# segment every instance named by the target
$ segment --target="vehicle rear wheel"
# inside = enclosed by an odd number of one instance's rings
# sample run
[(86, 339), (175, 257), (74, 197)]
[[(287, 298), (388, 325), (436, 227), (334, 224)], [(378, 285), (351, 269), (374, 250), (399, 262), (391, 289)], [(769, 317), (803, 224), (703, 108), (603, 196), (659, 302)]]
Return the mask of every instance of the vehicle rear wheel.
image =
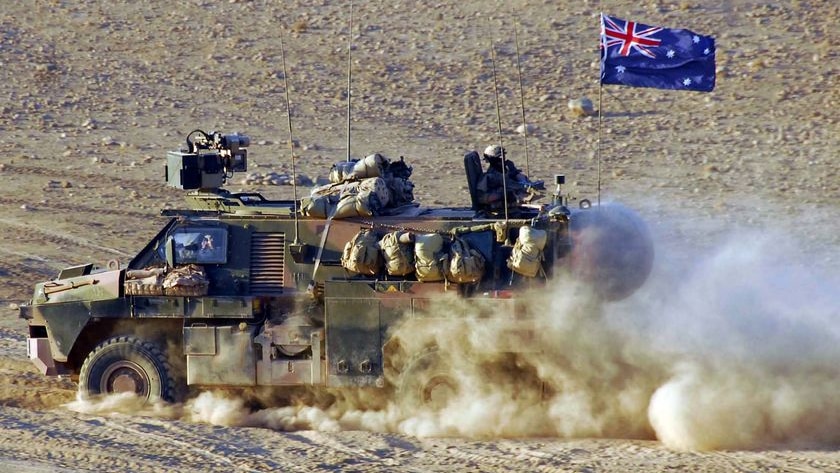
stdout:
[(450, 363), (442, 357), (436, 349), (430, 349), (417, 355), (407, 362), (399, 377), (397, 396), (402, 404), (410, 408), (426, 408), (436, 410), (444, 407), (459, 394), (460, 384), (451, 367)]
[(85, 397), (115, 393), (129, 392), (135, 394), (142, 399), (175, 402), (180, 400), (181, 384), (175, 375), (172, 367), (163, 351), (155, 343), (128, 336), (122, 336), (109, 339), (99, 344), (87, 357), (82, 365), (79, 382), (80, 393)]

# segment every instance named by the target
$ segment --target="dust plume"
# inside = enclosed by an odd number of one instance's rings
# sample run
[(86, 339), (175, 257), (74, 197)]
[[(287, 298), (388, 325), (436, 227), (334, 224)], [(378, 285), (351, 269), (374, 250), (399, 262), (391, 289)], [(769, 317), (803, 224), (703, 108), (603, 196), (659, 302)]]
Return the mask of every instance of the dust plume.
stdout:
[[(372, 390), (306, 393), (272, 404), (270, 394), (256, 392), (261, 405), (285, 406), (256, 408), (245, 397), (206, 392), (179, 407), (182, 419), (228, 426), (258, 426), (281, 430), (367, 430), (425, 436), (462, 436), (476, 438), (539, 436), (658, 439), (671, 448), (697, 450), (797, 446), (837, 446), (840, 439), (840, 276), (805, 264), (810, 256), (796, 253), (790, 237), (742, 233), (703, 252), (674, 249), (695, 258), (688, 261), (660, 251), (650, 282), (630, 298), (614, 303), (600, 304), (586, 286), (560, 276), (544, 287), (534, 287), (516, 304), (517, 317), (500, 319), (501, 306), (515, 302), (491, 297), (467, 300), (446, 296), (429, 307), (435, 319), (408, 319), (392, 333), (400, 343), (394, 348), (393, 365), (408, 374), (389, 376), (394, 392)], [(452, 385), (447, 397), (432, 403), (417, 403), (418, 382), (442, 371)]]
[[(731, 239), (711, 255), (707, 255), (655, 306), (656, 310), (641, 312), (651, 326), (656, 325), (656, 338), (651, 340), (653, 350), (672, 360), (668, 367), (668, 378), (654, 393), (648, 410), (650, 421), (660, 439), (670, 446), (687, 449), (746, 448), (765, 446), (804, 446), (837, 445), (840, 441), (840, 307), (840, 277), (812, 264), (816, 256), (798, 252), (789, 233), (787, 237), (749, 233)], [(661, 292), (663, 288), (650, 288), (648, 293)]]

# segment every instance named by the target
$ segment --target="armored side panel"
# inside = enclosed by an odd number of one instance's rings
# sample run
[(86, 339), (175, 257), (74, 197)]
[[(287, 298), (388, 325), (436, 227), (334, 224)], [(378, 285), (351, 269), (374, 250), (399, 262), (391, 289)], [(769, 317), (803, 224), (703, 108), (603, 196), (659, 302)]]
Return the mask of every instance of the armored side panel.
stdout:
[(389, 328), (402, 318), (411, 316), (417, 308), (425, 306), (428, 300), (444, 290), (444, 284), (409, 281), (335, 280), (325, 282), (325, 314), (327, 337), (327, 385), (332, 386), (376, 386), (384, 386), (382, 348), (386, 342)]
[(201, 324), (184, 327), (184, 350), (187, 360), (187, 384), (192, 385), (201, 385), (252, 386), (256, 384), (256, 354), (253, 342), (253, 329), (244, 324), (237, 326), (212, 327)]
[(114, 318), (125, 317), (131, 312), (125, 297), (111, 300), (95, 301), (76, 301), (36, 306), (32, 307), (33, 317), (44, 321), (49, 339), (52, 356), (56, 361), (65, 362), (77, 339), (92, 318)]
[(253, 318), (253, 297), (234, 297), (206, 296), (204, 297), (188, 298), (186, 305), (186, 316), (193, 318), (231, 318), (240, 319), (244, 318), (248, 319)]

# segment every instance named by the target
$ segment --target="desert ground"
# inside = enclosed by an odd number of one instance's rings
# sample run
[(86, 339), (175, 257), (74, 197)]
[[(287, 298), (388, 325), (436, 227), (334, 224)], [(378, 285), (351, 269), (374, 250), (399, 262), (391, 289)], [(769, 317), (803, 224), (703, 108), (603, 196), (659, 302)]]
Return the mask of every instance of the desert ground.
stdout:
[[(33, 0), (0, 4), (0, 281), (0, 470), (28, 472), (123, 471), (738, 471), (840, 471), (840, 163), (840, 51), (840, 4), (832, 0), (629, 1), (467, 0), (459, 2), (355, 1), (351, 32), (348, 1), (177, 1), (165, 2)], [(496, 404), (468, 419), (440, 412), (422, 419), (390, 418), (391, 413), (280, 406), (256, 413), (222, 394), (206, 393), (182, 406), (135, 406), (121, 398), (93, 406), (76, 401), (73, 382), (41, 377), (26, 359), (26, 324), (17, 318), (17, 307), (31, 297), (32, 285), (75, 263), (127, 260), (166, 222), (159, 210), (179, 206), (183, 193), (164, 184), (165, 151), (179, 148), (194, 128), (251, 135), (249, 174), (235, 177), (229, 188), (260, 192), (271, 198), (291, 198), (292, 186), (253, 181), (261, 175), (292, 172), (280, 38), (285, 48), (297, 173), (316, 180), (347, 155), (347, 52), (352, 43), (350, 153), (355, 158), (377, 152), (412, 164), (416, 199), (424, 206), (467, 206), (462, 154), (499, 141), (498, 120), (509, 156), (532, 177), (551, 181), (555, 173), (567, 175), (566, 191), (575, 199), (597, 200), (600, 155), (601, 199), (631, 206), (648, 222), (658, 250), (649, 284), (629, 298), (604, 309), (595, 323), (567, 315), (559, 289), (549, 302), (555, 336), (578, 354), (579, 369), (564, 373), (586, 398), (560, 400), (547, 412)], [(717, 88), (705, 94), (598, 85), (598, 12), (653, 25), (685, 28), (717, 38)], [(593, 388), (605, 371), (631, 369), (642, 388)], [(567, 103), (586, 96), (602, 111), (600, 135), (598, 116), (574, 116)], [(524, 96), (520, 96), (514, 26), (517, 30)], [(498, 103), (494, 93), (490, 48), (495, 48)], [(528, 149), (520, 132), (524, 104)], [(528, 423), (534, 414), (549, 425)]]

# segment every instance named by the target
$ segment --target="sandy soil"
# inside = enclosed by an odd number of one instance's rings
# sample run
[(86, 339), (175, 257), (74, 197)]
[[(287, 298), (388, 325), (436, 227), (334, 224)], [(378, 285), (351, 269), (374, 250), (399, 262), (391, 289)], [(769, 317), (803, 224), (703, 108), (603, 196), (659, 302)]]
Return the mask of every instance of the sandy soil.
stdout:
[[(769, 415), (782, 434), (748, 436), (711, 444), (729, 446), (730, 450), (685, 452), (652, 417), (653, 429), (660, 440), (618, 440), (574, 430), (567, 436), (514, 439), (465, 435), (443, 437), (340, 428), (289, 431), (170, 414), (147, 416), (69, 408), (76, 388), (70, 382), (41, 378), (25, 359), (25, 324), (16, 319), (16, 305), (28, 299), (34, 281), (52, 278), (60, 268), (87, 261), (127, 260), (164, 224), (159, 208), (179, 205), (180, 192), (166, 187), (162, 179), (165, 150), (178, 148), (188, 132), (197, 128), (250, 134), (250, 172), (290, 172), (279, 34), (284, 34), (299, 173), (315, 178), (346, 155), (346, 60), (348, 19), (345, 1), (6, 2), (0, 7), (0, 470), (41, 471), (840, 471), (839, 341), (837, 283), (840, 244), (840, 4), (831, 0), (783, 1), (726, 0), (707, 7), (706, 1), (357, 2), (353, 28), (352, 155), (404, 156), (414, 168), (416, 196), (423, 205), (463, 205), (468, 201), (460, 156), (498, 140), (490, 46), (496, 46), (503, 142), (520, 167), (526, 167), (523, 139), (513, 131), (522, 123), (512, 26), (518, 20), (527, 121), (532, 127), (527, 168), (533, 178), (565, 173), (573, 196), (596, 200), (598, 118), (575, 118), (566, 107), (569, 98), (597, 98), (597, 14), (600, 11), (646, 23), (682, 27), (717, 37), (718, 87), (712, 94), (678, 93), (643, 89), (603, 88), (602, 200), (617, 200), (637, 209), (649, 222), (659, 245), (653, 285), (623, 307), (659, 307), (641, 300), (668, 301), (669, 290), (655, 283), (680, 273), (683, 264), (702, 264), (722, 242), (773, 234), (772, 244), (758, 247), (804, 270), (778, 273), (773, 264), (726, 266), (704, 274), (696, 302), (685, 310), (702, 312), (713, 300), (725, 300), (738, 277), (759, 279), (789, 297), (769, 300), (809, 303), (795, 321), (759, 339), (766, 342), (767, 358), (743, 358), (757, 366), (795, 367), (827, 376), (805, 397), (796, 395), (813, 378), (792, 376), (768, 398), (778, 401), (783, 392), (810, 405), (786, 412), (797, 428)], [(748, 339), (731, 337), (744, 327), (713, 325), (698, 328), (730, 347)], [(762, 403), (762, 389), (712, 378), (734, 388), (725, 395)], [(231, 188), (261, 191), (270, 197), (291, 197), (290, 186), (241, 185), (238, 177)], [(653, 310), (636, 310), (654, 328), (694, 328), (688, 320), (682, 326), (652, 319)], [(736, 255), (748, 254), (757, 247), (749, 238), (727, 248)], [(726, 429), (726, 415), (740, 410), (709, 411), (714, 422)]]

